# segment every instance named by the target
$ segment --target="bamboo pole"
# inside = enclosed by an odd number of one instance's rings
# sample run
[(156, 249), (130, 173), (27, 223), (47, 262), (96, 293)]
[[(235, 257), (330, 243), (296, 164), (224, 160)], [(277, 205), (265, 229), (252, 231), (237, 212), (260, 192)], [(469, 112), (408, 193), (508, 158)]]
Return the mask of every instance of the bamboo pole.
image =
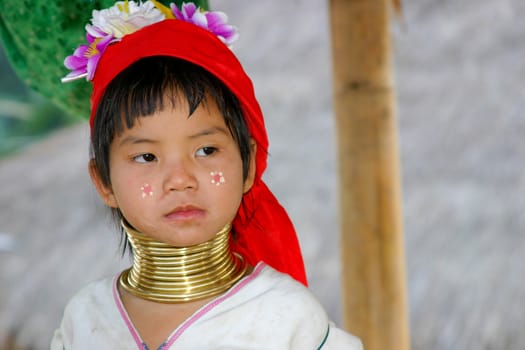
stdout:
[(401, 195), (397, 131), (395, 111), (396, 107), (391, 66), (390, 27), (390, 0), (330, 0), (330, 8), (334, 81), (334, 103), (336, 118), (339, 158), (340, 203), (344, 316), (345, 328), (361, 338), (366, 350), (406, 350), (410, 348), (405, 282), (404, 253), (401, 213)]

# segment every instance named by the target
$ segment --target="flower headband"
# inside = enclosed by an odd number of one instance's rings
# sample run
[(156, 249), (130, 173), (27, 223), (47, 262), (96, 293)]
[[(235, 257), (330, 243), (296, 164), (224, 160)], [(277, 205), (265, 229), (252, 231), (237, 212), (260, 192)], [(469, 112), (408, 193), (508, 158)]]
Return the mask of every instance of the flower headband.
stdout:
[(64, 65), (72, 71), (63, 78), (62, 83), (84, 78), (89, 81), (93, 79), (99, 60), (109, 45), (119, 41), (125, 36), (152, 24), (168, 19), (176, 19), (194, 24), (209, 31), (214, 34), (229, 47), (238, 37), (238, 32), (235, 26), (227, 24), (227, 17), (225, 13), (217, 11), (204, 11), (193, 3), (183, 3), (180, 9), (172, 3), (169, 8), (154, 0), (137, 3), (133, 1), (118, 1), (114, 6), (100, 11), (94, 10), (91, 24), (87, 24), (85, 28), (87, 32), (86, 37), (88, 44), (81, 45), (69, 56), (64, 61)]

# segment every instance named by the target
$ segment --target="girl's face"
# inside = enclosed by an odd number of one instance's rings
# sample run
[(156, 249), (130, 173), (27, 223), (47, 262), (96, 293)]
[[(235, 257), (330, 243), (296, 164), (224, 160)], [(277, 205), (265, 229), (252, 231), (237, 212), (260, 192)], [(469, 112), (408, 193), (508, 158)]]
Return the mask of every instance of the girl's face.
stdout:
[(139, 118), (133, 127), (124, 131), (114, 139), (110, 147), (110, 170), (111, 188), (104, 186), (92, 165), (90, 171), (96, 187), (105, 203), (110, 207), (119, 208), (125, 218), (134, 228), (151, 237), (174, 246), (188, 246), (208, 241), (227, 224), (232, 222), (240, 205), (243, 194), (251, 188), (255, 174), (254, 142), (252, 148), (252, 155), (247, 180), (243, 181), (242, 162), (239, 149), (213, 99), (208, 98), (206, 104), (201, 103), (190, 118), (186, 106), (180, 103), (173, 109), (169, 101), (165, 102), (166, 109), (148, 117)]

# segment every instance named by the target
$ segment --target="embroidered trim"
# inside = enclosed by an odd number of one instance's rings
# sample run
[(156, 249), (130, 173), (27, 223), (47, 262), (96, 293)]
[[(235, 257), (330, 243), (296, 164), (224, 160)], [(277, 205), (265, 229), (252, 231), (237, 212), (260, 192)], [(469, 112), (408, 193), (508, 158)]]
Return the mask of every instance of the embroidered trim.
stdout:
[(323, 338), (322, 342), (317, 349), (318, 350), (322, 348), (325, 344), (328, 338), (330, 331), (330, 325), (328, 325), (326, 333), (324, 339)]
[[(162, 343), (157, 350), (164, 350), (166, 345), (166, 343)], [(150, 350), (146, 343), (143, 343), (142, 346), (143, 346), (143, 350)]]

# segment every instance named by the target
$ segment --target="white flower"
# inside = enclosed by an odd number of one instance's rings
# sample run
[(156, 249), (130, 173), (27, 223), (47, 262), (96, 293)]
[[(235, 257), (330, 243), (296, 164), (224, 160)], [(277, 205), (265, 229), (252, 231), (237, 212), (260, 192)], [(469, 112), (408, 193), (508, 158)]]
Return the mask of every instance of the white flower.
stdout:
[[(143, 3), (137, 3), (134, 1), (120, 1), (111, 7), (100, 11), (94, 10), (93, 12), (92, 25), (107, 34), (110, 34), (119, 39), (128, 34), (131, 34), (139, 29), (154, 23), (159, 22), (165, 19), (165, 15), (157, 9), (151, 1), (147, 1)], [(91, 28), (87, 28), (89, 33)]]

